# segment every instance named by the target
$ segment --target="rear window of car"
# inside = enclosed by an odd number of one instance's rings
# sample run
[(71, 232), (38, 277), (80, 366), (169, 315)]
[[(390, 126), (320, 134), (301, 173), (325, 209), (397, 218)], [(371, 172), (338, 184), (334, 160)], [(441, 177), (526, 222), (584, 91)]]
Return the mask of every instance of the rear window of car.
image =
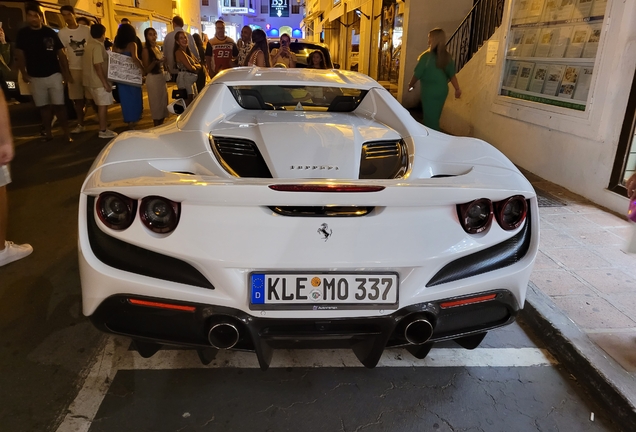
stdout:
[(365, 90), (325, 86), (281, 85), (230, 86), (231, 92), (241, 107), (248, 110), (293, 110), (314, 111), (347, 112), (354, 111), (368, 92)]

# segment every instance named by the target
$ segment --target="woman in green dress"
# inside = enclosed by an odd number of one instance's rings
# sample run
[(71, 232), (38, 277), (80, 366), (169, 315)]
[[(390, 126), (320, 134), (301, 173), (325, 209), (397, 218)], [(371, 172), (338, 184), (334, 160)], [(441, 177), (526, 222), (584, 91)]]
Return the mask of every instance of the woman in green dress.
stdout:
[(455, 73), (455, 64), (446, 48), (446, 37), (443, 29), (435, 28), (428, 35), (428, 49), (420, 55), (412, 77), (409, 83), (409, 91), (412, 91), (416, 82), (420, 81), (420, 87), (424, 125), (436, 130), (440, 130), (439, 122), (444, 104), (448, 94), (448, 81), (454, 86), (456, 99), (462, 95)]

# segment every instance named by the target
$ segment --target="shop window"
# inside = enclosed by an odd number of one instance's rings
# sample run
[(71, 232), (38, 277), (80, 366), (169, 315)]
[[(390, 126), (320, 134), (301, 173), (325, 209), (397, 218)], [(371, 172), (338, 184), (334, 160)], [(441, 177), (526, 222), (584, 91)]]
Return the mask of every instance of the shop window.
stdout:
[(402, 3), (398, 4), (394, 2), (386, 2), (382, 10), (381, 33), (378, 73), (378, 81), (386, 88), (390, 90), (392, 94), (397, 95), (397, 87), (399, 75), (401, 56), (401, 49), (403, 30), (403, 14)]
[(260, 10), (261, 14), (267, 14), (268, 12), (268, 4), (265, 2), (268, 0), (260, 0), (262, 1)]
[(45, 11), (44, 15), (45, 15), (46, 24), (53, 29), (58, 31), (64, 27), (65, 23), (63, 18), (61, 14), (56, 12), (50, 11)]
[(295, 4), (291, 5), (291, 13), (294, 14), (299, 14), (300, 12), (300, 5), (298, 4)]
[(581, 111), (585, 111), (590, 95), (590, 89), (594, 72), (594, 65), (597, 57), (608, 0), (514, 0), (512, 4), (512, 15), (500, 92), (504, 96)]
[(209, 6), (209, 0), (202, 0), (202, 6)]

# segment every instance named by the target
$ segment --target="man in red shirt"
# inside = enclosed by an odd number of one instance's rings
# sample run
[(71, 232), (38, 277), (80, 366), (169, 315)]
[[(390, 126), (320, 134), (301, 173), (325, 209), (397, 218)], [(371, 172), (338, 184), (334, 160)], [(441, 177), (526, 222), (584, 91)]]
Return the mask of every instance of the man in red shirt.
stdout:
[(225, 23), (221, 20), (215, 21), (215, 34), (214, 38), (208, 41), (205, 52), (206, 62), (206, 66), (210, 77), (212, 77), (222, 70), (227, 69), (232, 67), (233, 61), (238, 55), (238, 47), (232, 38), (226, 36), (225, 29)]

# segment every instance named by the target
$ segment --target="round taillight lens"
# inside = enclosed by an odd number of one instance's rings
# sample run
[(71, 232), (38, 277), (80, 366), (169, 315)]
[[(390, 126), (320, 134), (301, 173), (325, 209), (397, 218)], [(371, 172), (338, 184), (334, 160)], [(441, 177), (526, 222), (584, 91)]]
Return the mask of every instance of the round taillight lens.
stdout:
[(498, 222), (504, 230), (513, 230), (519, 227), (525, 220), (527, 213), (527, 203), (524, 197), (520, 195), (516, 195), (502, 201), (495, 203), (495, 214)]
[(125, 196), (114, 192), (105, 192), (100, 195), (97, 201), (96, 208), (99, 219), (108, 227), (114, 230), (123, 230), (129, 227), (133, 222), (136, 211), (136, 201)]
[(457, 206), (461, 224), (465, 231), (470, 234), (474, 234), (479, 233), (487, 229), (491, 223), (493, 214), (492, 207), (492, 203), (489, 199), (484, 198), (463, 204)]
[(180, 212), (180, 204), (164, 198), (156, 196), (150, 196), (142, 199), (140, 207), (140, 217), (145, 226), (155, 233), (168, 233), (174, 230), (178, 224)]

